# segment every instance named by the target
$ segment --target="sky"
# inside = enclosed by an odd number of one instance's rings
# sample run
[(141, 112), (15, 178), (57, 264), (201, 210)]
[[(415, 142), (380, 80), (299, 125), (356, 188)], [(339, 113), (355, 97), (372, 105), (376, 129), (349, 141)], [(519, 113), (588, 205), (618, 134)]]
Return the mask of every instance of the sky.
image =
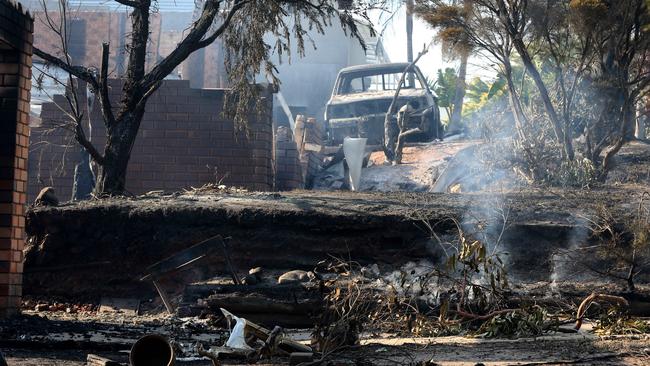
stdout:
[[(388, 21), (389, 14), (377, 12), (371, 15), (373, 23), (378, 31), (382, 31), (384, 24), (386, 24), (383, 30), (383, 41), (384, 47), (390, 58), (391, 62), (407, 62), (406, 24), (406, 19), (404, 7), (401, 7), (396, 15)], [(443, 61), (442, 53), (440, 46), (434, 43), (430, 48), (428, 53), (421, 58), (417, 65), (428, 76), (433, 76), (438, 69), (445, 67), (454, 67), (453, 63)], [(413, 40), (413, 49), (414, 56), (415, 58), (425, 45), (431, 43), (435, 36), (435, 31), (428, 27), (424, 22), (417, 18), (414, 19)]]

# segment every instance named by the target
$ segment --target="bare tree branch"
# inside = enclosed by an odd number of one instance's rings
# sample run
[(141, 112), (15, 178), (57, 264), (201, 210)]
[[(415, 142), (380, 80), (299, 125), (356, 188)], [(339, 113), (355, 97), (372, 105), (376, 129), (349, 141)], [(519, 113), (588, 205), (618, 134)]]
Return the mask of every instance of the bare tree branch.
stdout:
[(209, 30), (219, 12), (221, 1), (215, 0), (207, 0), (203, 9), (201, 15), (187, 35), (176, 48), (166, 57), (161, 61), (145, 76), (142, 84), (145, 89), (150, 89), (157, 81), (161, 80), (189, 56), (192, 52), (205, 47), (214, 42), (227, 28), (235, 14), (246, 4), (250, 1), (246, 0), (238, 0), (229, 11), (224, 21), (214, 33), (205, 39), (203, 38)]
[(113, 114), (111, 105), (108, 93), (108, 74), (109, 52), (109, 43), (102, 43), (102, 61), (100, 70), (99, 89), (99, 99), (101, 104), (102, 114), (104, 118), (104, 121), (107, 126), (114, 125), (115, 123), (115, 118)]
[(102, 165), (104, 164), (105, 160), (104, 156), (102, 155), (88, 139), (82, 126), (81, 121), (76, 121), (75, 126), (75, 138), (84, 148), (90, 155), (97, 164)]
[(228, 13), (224, 21), (214, 33), (210, 36), (197, 43), (195, 50), (205, 47), (214, 42), (217, 38), (221, 36), (227, 28), (230, 23), (233, 17), (245, 4), (249, 2), (248, 0), (240, 0), (234, 5)]
[(57, 67), (86, 82), (90, 84), (94, 91), (99, 89), (99, 84), (96, 78), (95, 78), (93, 70), (89, 68), (81, 66), (68, 64), (68, 63), (59, 58), (41, 50), (35, 47), (33, 50), (35, 55), (43, 59), (49, 64)]
[(128, 0), (113, 0), (120, 4), (135, 8), (142, 6), (142, 4), (140, 1)]

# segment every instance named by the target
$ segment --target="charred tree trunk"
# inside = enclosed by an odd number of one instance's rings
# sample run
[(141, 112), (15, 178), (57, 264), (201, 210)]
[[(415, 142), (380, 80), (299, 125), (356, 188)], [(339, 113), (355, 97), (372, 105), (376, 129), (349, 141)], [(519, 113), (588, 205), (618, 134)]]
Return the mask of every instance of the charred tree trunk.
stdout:
[(614, 156), (615, 156), (629, 139), (628, 131), (634, 120), (634, 107), (625, 103), (622, 108), (621, 115), (622, 113), (622, 120), (620, 125), (620, 129), (617, 136), (615, 135), (613, 143), (605, 151), (601, 166), (601, 179), (604, 179), (611, 168)]
[(145, 74), (147, 47), (149, 36), (149, 16), (150, 0), (143, 0), (139, 6), (134, 7), (131, 14), (132, 28), (132, 38), (125, 81), (123, 88), (123, 96), (120, 111), (115, 121), (107, 124), (107, 139), (104, 151), (104, 160), (99, 169), (95, 190), (95, 194), (122, 194), (125, 190), (127, 169), (131, 153), (144, 112), (144, 106), (148, 96), (142, 85)]
[(453, 107), (449, 125), (449, 131), (453, 132), (461, 129), (462, 115), (464, 97), (466, 92), (466, 83), (467, 65), (469, 56), (469, 52), (467, 50), (463, 50), (460, 56), (460, 63), (458, 75), (456, 82), (455, 94), (453, 103)]
[[(428, 52), (428, 48), (424, 48), (422, 52), (418, 54), (417, 58), (410, 63), (404, 70), (398, 83), (398, 85), (385, 117), (384, 124), (384, 144), (383, 148), (386, 159), (394, 164), (398, 164), (399, 163), (396, 157), (398, 156), (397, 151), (400, 140), (399, 137), (404, 131), (400, 126), (397, 118), (393, 117), (397, 111), (398, 106), (397, 104), (400, 92), (405, 83), (405, 80), (408, 74), (411, 73), (414, 66), (422, 56)], [(401, 160), (401, 151), (399, 154), (399, 160)]]
[[(608, 40), (607, 45), (601, 57), (600, 94), (606, 96), (610, 105), (603, 114), (603, 123), (599, 131), (601, 136), (600, 141), (594, 153), (599, 155), (604, 148), (604, 154), (601, 166), (601, 179), (605, 178), (612, 165), (613, 158), (623, 146), (627, 142), (634, 138), (634, 133), (637, 96), (630, 90), (629, 75), (630, 65), (632, 58), (625, 50), (620, 49), (619, 41), (613, 38)], [(630, 34), (622, 36), (629, 42)]]
[(516, 34), (514, 37), (514, 42), (515, 48), (522, 59), (523, 63), (534, 82), (540, 94), (546, 111), (551, 121), (556, 138), (558, 142), (563, 148), (563, 158), (569, 160), (573, 160), (575, 156), (572, 143), (572, 139), (570, 131), (565, 131), (550, 98), (548, 90), (539, 72), (533, 62), (522, 40)]
[[(121, 145), (121, 142), (111, 144), (107, 144), (105, 160), (105, 164), (101, 165), (98, 170), (98, 174), (95, 188), (95, 192), (97, 195), (108, 194), (120, 194), (125, 191), (126, 173), (128, 163), (130, 158), (130, 154), (126, 155), (119, 152), (122, 148), (114, 145)], [(111, 138), (109, 135), (109, 141)]]
[(525, 129), (525, 124), (526, 122), (524, 113), (520, 101), (519, 96), (514, 83), (512, 72), (512, 67), (509, 60), (507, 58), (504, 64), (505, 68), (504, 77), (505, 77), (508, 90), (509, 99), (509, 103), (512, 110), (513, 116), (515, 123), (515, 128), (520, 141), (522, 143), (526, 140)]
[(116, 126), (112, 127), (107, 130), (107, 140), (104, 152), (104, 163), (99, 166), (95, 189), (95, 194), (120, 194), (124, 192), (126, 183), (127, 169), (131, 154), (132, 149), (135, 142), (138, 130), (144, 114), (142, 110), (135, 113), (128, 113), (120, 119), (116, 120)]

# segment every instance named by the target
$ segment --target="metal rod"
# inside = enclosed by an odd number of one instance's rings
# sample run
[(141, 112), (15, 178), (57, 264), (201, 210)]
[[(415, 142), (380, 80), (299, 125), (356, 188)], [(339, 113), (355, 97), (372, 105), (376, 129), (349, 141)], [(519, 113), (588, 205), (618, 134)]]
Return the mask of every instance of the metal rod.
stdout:
[(162, 300), (165, 307), (169, 314), (173, 314), (174, 312), (173, 307), (172, 307), (166, 294), (163, 290), (159, 285), (156, 280), (152, 280), (152, 282)]

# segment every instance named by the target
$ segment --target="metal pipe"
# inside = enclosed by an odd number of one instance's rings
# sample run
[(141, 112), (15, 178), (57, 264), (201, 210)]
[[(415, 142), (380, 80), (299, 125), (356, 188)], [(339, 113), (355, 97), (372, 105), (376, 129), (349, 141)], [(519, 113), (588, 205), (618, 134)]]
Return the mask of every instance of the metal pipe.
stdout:
[(173, 348), (166, 338), (163, 336), (155, 334), (151, 334), (140, 338), (132, 347), (129, 357), (130, 365), (133, 366), (173, 366), (175, 363), (175, 354)]

